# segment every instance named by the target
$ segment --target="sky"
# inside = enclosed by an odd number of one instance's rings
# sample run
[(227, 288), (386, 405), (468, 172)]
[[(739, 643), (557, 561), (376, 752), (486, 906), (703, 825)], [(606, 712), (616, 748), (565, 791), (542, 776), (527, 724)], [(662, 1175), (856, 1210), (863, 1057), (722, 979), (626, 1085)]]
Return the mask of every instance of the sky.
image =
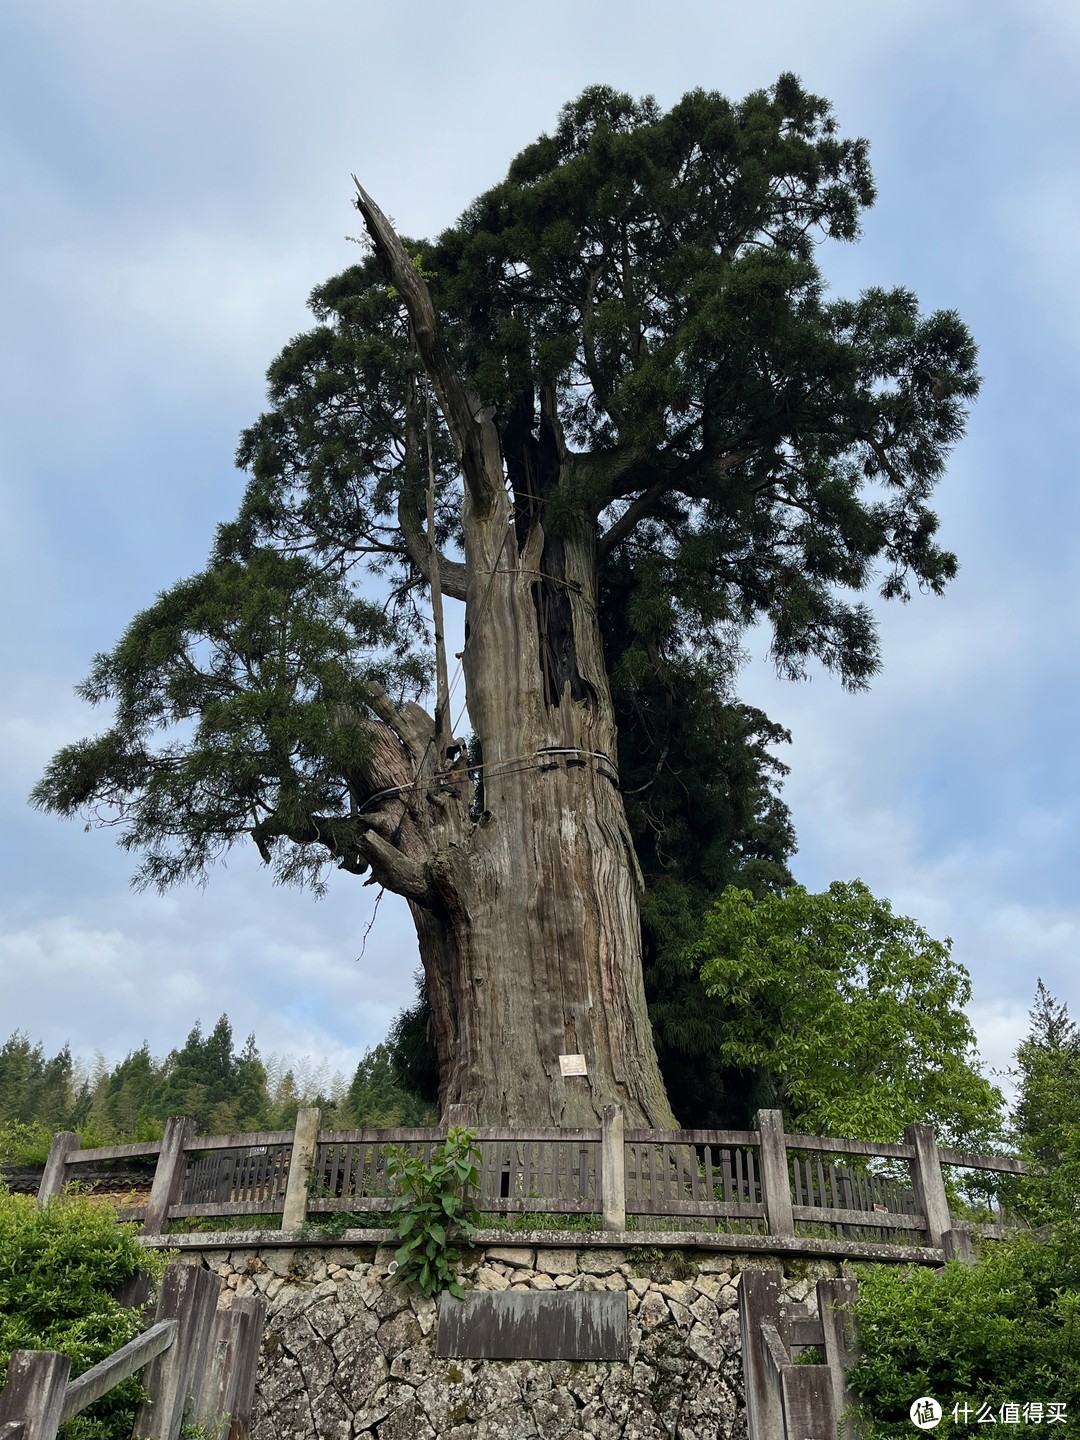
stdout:
[(669, 104), (699, 85), (738, 98), (790, 69), (833, 102), (843, 134), (868, 136), (880, 197), (858, 245), (821, 254), (837, 294), (902, 283), (929, 309), (958, 309), (978, 340), (985, 388), (936, 496), (943, 542), (958, 553), (962, 571), (943, 596), (877, 606), (885, 667), (868, 694), (848, 695), (824, 673), (796, 686), (771, 673), (766, 635), (752, 634), (738, 692), (792, 732), (786, 793), (800, 841), (793, 872), (811, 890), (858, 877), (953, 948), (973, 978), (972, 1018), (986, 1064), (1002, 1071), (1025, 1030), (1038, 977), (1080, 1017), (1075, 955), (1080, 934), (1080, 764), (1076, 745), (1080, 499), (1075, 474), (1080, 205), (1080, 9), (1070, 0), (770, 0), (767, 4), (554, 0), (539, 8), (494, 3), (376, 5), (367, 0), (189, 0), (182, 6), (138, 6), (118, 0), (8, 0), (0, 9), (0, 153), (5, 219), (0, 229), (0, 674), (0, 1041), (18, 1027), (46, 1047), (116, 1061), (145, 1040), (161, 1055), (227, 1011), (238, 1038), (254, 1031), (262, 1054), (306, 1056), (348, 1074), (412, 996), (417, 951), (404, 903), (386, 896), (370, 929), (376, 891), (342, 875), (325, 899), (271, 885), (254, 852), (235, 851), (204, 888), (135, 894), (114, 834), (32, 812), (25, 798), (55, 750), (108, 724), (72, 693), (92, 661), (159, 592), (204, 564), (216, 523), (232, 517), (244, 483), (232, 460), (239, 433), (264, 407), (266, 366), (309, 321), (304, 301), (314, 285), (355, 261), (352, 172), (409, 235), (444, 229), (587, 84), (602, 82)]

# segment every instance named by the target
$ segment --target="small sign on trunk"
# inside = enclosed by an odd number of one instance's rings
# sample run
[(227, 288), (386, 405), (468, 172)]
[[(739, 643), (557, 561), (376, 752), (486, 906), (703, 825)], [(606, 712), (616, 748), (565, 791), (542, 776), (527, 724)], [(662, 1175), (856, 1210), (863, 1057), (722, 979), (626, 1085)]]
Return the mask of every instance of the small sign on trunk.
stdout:
[(581, 1054), (562, 1054), (559, 1058), (561, 1073), (563, 1077), (574, 1076), (584, 1076), (588, 1074), (585, 1056)]

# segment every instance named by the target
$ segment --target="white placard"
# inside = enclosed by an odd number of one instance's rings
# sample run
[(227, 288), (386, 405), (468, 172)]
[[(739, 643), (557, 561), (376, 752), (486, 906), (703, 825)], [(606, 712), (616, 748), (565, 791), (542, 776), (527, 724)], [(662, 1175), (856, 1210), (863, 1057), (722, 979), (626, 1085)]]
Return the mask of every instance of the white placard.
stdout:
[(561, 1073), (563, 1077), (574, 1076), (587, 1076), (587, 1069), (585, 1056), (580, 1054), (564, 1054), (559, 1057)]

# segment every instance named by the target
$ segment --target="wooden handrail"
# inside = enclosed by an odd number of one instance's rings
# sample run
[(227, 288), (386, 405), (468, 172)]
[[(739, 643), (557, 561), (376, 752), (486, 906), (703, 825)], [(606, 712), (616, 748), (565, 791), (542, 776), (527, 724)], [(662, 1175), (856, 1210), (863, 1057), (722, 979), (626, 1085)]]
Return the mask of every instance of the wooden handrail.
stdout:
[[(739, 1314), (748, 1435), (751, 1440), (802, 1440), (808, 1436), (837, 1436), (839, 1419), (844, 1440), (851, 1440), (853, 1432), (849, 1421), (843, 1418), (853, 1399), (847, 1385), (847, 1375), (858, 1356), (858, 1344), (852, 1305), (856, 1296), (853, 1280), (819, 1280), (817, 1287), (817, 1314), (810, 1314), (805, 1304), (781, 1304), (780, 1276), (775, 1272), (745, 1271), (741, 1276)], [(824, 1363), (798, 1364), (792, 1351), (811, 1345), (822, 1349)]]
[(869, 1157), (907, 1159), (914, 1158), (914, 1147), (904, 1143), (874, 1142), (834, 1137), (820, 1137), (797, 1134), (787, 1134), (785, 1138), (787, 1150), (860, 1155)]
[(244, 1133), (217, 1136), (195, 1135), (185, 1141), (184, 1150), (190, 1152), (252, 1148), (263, 1146), (267, 1147), (288, 1146), (293, 1143), (294, 1130)]
[[(791, 1150), (911, 1160), (914, 1148), (903, 1143), (875, 1142), (837, 1137), (785, 1134), (786, 1149)], [(758, 1146), (759, 1132), (702, 1129), (664, 1130), (626, 1128), (625, 1143), (683, 1144), (721, 1146)], [(435, 1127), (395, 1128), (319, 1129), (319, 1144), (350, 1144), (437, 1143), (445, 1139), (446, 1129)], [(477, 1142), (511, 1141), (523, 1143), (565, 1141), (599, 1142), (603, 1133), (600, 1128), (562, 1129), (548, 1127), (514, 1128), (477, 1126), (473, 1132)], [(281, 1131), (192, 1136), (182, 1145), (185, 1152), (252, 1148), (258, 1146), (291, 1146), (294, 1131)], [(1015, 1174), (1030, 1173), (1031, 1166), (1019, 1157), (975, 1153), (939, 1146), (941, 1162), (959, 1167)], [(68, 1166), (125, 1158), (155, 1157), (161, 1154), (162, 1140), (72, 1150), (64, 1159)]]
[(939, 1147), (939, 1153), (942, 1163), (967, 1168), (1006, 1173), (1021, 1174), (1031, 1174), (1034, 1167), (1017, 1157), (980, 1155), (949, 1148)]
[(61, 1423), (65, 1423), (139, 1371), (174, 1343), (178, 1327), (178, 1320), (170, 1319), (155, 1324), (67, 1385), (61, 1413)]
[(82, 1164), (123, 1158), (152, 1157), (160, 1155), (163, 1141), (147, 1141), (75, 1150), (68, 1155), (67, 1164)]
[(267, 1301), (253, 1296), (236, 1298), (231, 1306), (218, 1310), (221, 1280), (210, 1272), (175, 1260), (165, 1270), (153, 1325), (71, 1382), (71, 1357), (54, 1350), (13, 1351), (5, 1384), (0, 1390), (0, 1440), (55, 1440), (59, 1427), (143, 1369), (146, 1397), (136, 1417), (134, 1433), (150, 1440), (166, 1440), (177, 1434), (192, 1401), (191, 1419), (219, 1433), (227, 1416), (232, 1440), (246, 1440), (249, 1431), (257, 1363)]
[(759, 1131), (693, 1130), (681, 1129), (673, 1130), (631, 1129), (625, 1130), (625, 1142), (631, 1143), (705, 1144), (715, 1146), (756, 1146), (759, 1142)]

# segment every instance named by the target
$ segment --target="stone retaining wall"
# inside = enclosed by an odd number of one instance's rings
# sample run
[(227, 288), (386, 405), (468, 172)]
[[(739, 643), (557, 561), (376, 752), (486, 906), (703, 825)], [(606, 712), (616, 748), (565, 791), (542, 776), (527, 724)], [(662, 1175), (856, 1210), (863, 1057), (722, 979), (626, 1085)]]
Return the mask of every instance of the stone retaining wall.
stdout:
[[(187, 1251), (192, 1261), (219, 1273), (225, 1284), (222, 1299), (258, 1292), (268, 1299), (268, 1321), (260, 1362), (252, 1440), (509, 1440), (585, 1435), (617, 1440), (741, 1440), (746, 1434), (738, 1313), (739, 1269), (771, 1262), (741, 1260), (713, 1252), (502, 1247), (473, 1251), (460, 1271), (464, 1286), (493, 1290), (614, 1290), (628, 1293), (630, 1363), (605, 1362), (440, 1360), (435, 1355), (437, 1305), (394, 1281), (389, 1270), (392, 1251), (372, 1248), (248, 1247)], [(789, 1264), (783, 1292), (790, 1299), (814, 1301), (813, 1284), (819, 1275), (838, 1273), (835, 1264)]]

